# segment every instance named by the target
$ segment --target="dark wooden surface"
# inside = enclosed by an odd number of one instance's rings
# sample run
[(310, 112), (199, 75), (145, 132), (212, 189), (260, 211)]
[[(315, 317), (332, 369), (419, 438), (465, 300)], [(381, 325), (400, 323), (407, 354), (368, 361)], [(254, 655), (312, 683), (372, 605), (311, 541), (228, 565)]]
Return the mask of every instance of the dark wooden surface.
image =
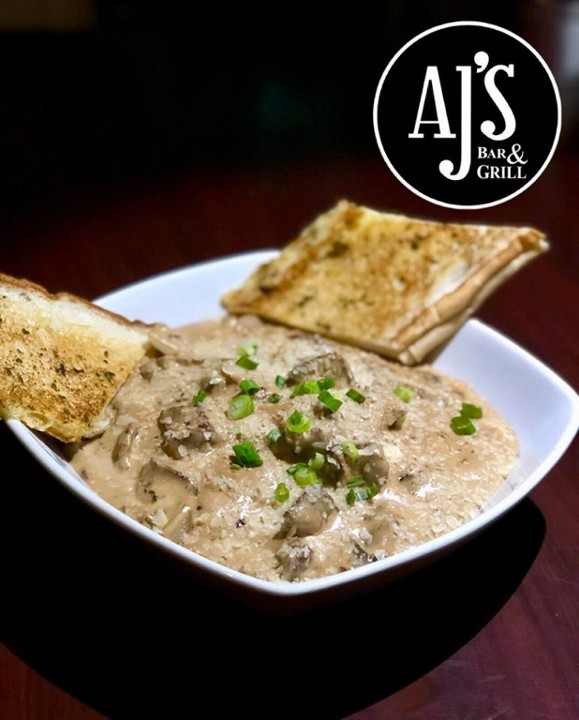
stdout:
[[(2, 591), (0, 597), (0, 720), (96, 720), (100, 718), (269, 717), (432, 720), (573, 720), (579, 717), (579, 463), (576, 443), (529, 497), (471, 543), (405, 582), (314, 612), (276, 619), (248, 610), (210, 590), (82, 505), (28, 457), (5, 427), (0, 427), (0, 446), (5, 460), (2, 475)], [(90, 298), (158, 272), (240, 251), (283, 245), (309, 221), (343, 196), (373, 206), (437, 219), (532, 224), (546, 231), (552, 250), (501, 287), (476, 315), (532, 351), (572, 385), (578, 387), (579, 155), (567, 142), (534, 186), (507, 204), (475, 212), (454, 211), (429, 205), (401, 187), (376, 154), (363, 158), (345, 155), (295, 163), (184, 173), (150, 182), (73, 193), (24, 209), (7, 209), (0, 230), (0, 271), (34, 280), (53, 291), (65, 290)]]

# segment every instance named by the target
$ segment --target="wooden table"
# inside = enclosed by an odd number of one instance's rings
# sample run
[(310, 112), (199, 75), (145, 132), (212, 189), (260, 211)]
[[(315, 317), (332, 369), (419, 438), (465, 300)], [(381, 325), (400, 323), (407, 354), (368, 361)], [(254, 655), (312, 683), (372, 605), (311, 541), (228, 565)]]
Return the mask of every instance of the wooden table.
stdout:
[[(3, 425), (0, 434), (3, 457), (16, 460), (2, 472), (2, 585), (0, 623), (0, 720), (95, 720), (99, 718), (270, 717), (431, 720), (575, 720), (579, 715), (579, 504), (577, 444), (571, 449), (529, 497), (470, 544), (404, 582), (311, 614), (273, 619), (250, 611), (212, 592), (76, 500), (35, 464)], [(13, 210), (1, 227), (0, 271), (33, 279), (49, 288), (93, 297), (149, 275), (239, 251), (282, 245), (318, 214), (343, 196), (373, 206), (439, 219), (536, 225), (548, 233), (553, 249), (508, 282), (479, 311), (477, 316), (517, 341), (578, 388), (579, 156), (570, 143), (561, 148), (543, 176), (525, 193), (506, 204), (475, 212), (452, 211), (425, 203), (400, 186), (379, 157), (338, 156), (279, 165), (199, 170), (151, 181), (54, 197), (43, 205)]]

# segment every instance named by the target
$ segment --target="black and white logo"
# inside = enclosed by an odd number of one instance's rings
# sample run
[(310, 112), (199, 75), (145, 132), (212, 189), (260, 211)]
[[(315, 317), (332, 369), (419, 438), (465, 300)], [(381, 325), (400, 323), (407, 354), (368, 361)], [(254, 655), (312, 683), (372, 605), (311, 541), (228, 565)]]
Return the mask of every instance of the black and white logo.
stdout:
[(549, 68), (534, 48), (521, 38), (504, 28), (480, 22), (457, 22), (434, 27), (412, 39), (392, 59), (382, 74), (374, 100), (374, 131), (383, 158), (400, 181), (416, 194), (436, 204), (454, 208), (482, 208), (499, 204), (520, 194), (538, 178), (550, 161), (559, 139), (561, 124), (561, 101), (555, 80)]

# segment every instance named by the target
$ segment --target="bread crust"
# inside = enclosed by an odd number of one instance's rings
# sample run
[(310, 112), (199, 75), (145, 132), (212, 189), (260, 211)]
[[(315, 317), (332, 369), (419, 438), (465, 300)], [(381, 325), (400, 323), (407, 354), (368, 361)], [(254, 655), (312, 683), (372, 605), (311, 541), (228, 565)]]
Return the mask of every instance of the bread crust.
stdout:
[(545, 235), (535, 228), (443, 223), (412, 218), (398, 214), (381, 212), (343, 200), (311, 223), (270, 262), (258, 268), (243, 285), (225, 294), (221, 302), (231, 313), (253, 313), (266, 319), (324, 335), (365, 348), (410, 365), (420, 363), (451, 337), (492, 291), (533, 258), (549, 248)]
[(117, 391), (149, 348), (149, 326), (139, 321), (133, 322), (118, 314), (106, 310), (84, 299), (68, 293), (51, 294), (43, 287), (28, 280), (0, 273), (0, 417), (18, 419), (32, 429), (39, 430), (65, 442), (74, 442), (101, 431), (105, 422), (105, 410)]

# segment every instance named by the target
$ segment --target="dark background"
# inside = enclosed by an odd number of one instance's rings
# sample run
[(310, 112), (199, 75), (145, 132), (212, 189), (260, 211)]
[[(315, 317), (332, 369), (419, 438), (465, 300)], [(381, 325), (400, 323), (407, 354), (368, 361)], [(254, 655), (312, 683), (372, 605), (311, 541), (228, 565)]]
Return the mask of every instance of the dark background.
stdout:
[[(0, 1), (0, 207), (12, 213), (29, 209), (37, 203), (64, 202), (77, 192), (120, 183), (141, 182), (207, 165), (268, 164), (338, 153), (377, 153), (372, 125), (372, 101), (381, 73), (394, 52), (418, 32), (441, 22), (462, 19), (482, 19), (519, 32), (528, 22), (534, 3), (505, 0), (501, 2), (389, 2), (320, 7), (303, 4), (226, 6), (184, 3), (129, 0), (61, 1), (62, 10), (51, 18), (38, 9), (44, 3), (28, 1), (19, 7), (33, 6), (29, 13), (13, 11), (19, 3)], [(84, 9), (72, 18), (70, 7)]]

